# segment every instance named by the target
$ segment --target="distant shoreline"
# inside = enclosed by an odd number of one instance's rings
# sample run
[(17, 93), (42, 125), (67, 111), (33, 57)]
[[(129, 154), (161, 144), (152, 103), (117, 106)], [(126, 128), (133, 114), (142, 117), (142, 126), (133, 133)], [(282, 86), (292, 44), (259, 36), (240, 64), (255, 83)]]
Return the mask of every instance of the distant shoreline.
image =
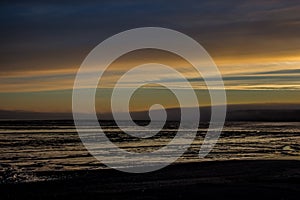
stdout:
[[(226, 121), (266, 121), (275, 122), (279, 121), (288, 122), (300, 122), (300, 104), (235, 104), (227, 105), (227, 112)], [(72, 113), (45, 113), (41, 112), (19, 111), (0, 110), (0, 121), (19, 120), (73, 120)], [(180, 121), (180, 108), (169, 108), (165, 111), (167, 111), (168, 117), (168, 121)], [(149, 120), (148, 111), (137, 111), (130, 114), (134, 120)], [(210, 121), (210, 113), (211, 107), (200, 107), (201, 121), (206, 122)], [(111, 113), (102, 113), (98, 115), (100, 120), (113, 120)], [(184, 108), (188, 113), (191, 108)]]

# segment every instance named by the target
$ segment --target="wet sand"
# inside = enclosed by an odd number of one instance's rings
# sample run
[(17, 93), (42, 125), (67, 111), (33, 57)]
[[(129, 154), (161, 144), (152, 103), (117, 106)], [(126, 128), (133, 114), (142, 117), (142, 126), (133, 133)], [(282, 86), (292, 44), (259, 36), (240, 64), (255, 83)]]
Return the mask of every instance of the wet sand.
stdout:
[(279, 161), (273, 160), (255, 160), (250, 161), (220, 161), (196, 163), (189, 163), (172, 165), (158, 171), (144, 174), (129, 174), (110, 169), (104, 170), (82, 171), (70, 171), (40, 172), (36, 175), (56, 176), (61, 178), (59, 180), (25, 183), (13, 183), (0, 185), (1, 199), (109, 199), (197, 199), (260, 199), (298, 199), (300, 192), (300, 161), (284, 160)]

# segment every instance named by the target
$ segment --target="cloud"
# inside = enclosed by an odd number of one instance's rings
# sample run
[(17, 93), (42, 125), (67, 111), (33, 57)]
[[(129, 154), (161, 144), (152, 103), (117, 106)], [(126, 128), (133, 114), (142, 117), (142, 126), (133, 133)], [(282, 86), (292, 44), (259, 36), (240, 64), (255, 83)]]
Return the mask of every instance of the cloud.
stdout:
[(298, 77), (300, 80), (300, 69), (284, 69), (282, 70), (278, 70), (272, 71), (258, 72), (253, 74), (261, 74), (266, 75), (271, 74), (269, 75), (274, 74), (288, 74), (292, 75), (295, 74), (299, 75)]
[(2, 29), (0, 36), (1, 45), (0, 50), (0, 66), (2, 70), (11, 71), (33, 69), (49, 69), (74, 68), (80, 65), (86, 54), (96, 45), (108, 37), (121, 31), (132, 28), (144, 26), (160, 26), (175, 29), (186, 33), (195, 38), (204, 45), (214, 57), (235, 57), (251, 55), (268, 55), (275, 54), (279, 55), (299, 53), (300, 18), (299, 13), (300, 8), (293, 3), (281, 0), (270, 3), (266, 1), (261, 2), (255, 1), (250, 3), (238, 1), (190, 1), (186, 2), (178, 1), (167, 2), (155, 1), (105, 1), (90, 1), (84, 2), (76, 1), (72, 2), (48, 1), (41, 3), (34, 1), (25, 2), (19, 1), (8, 1), (2, 4), (0, 10), (0, 21)]
[[(70, 90), (68, 94), (68, 101), (59, 98), (67, 99), (64, 91), (53, 94), (49, 90), (61, 91), (72, 88), (75, 75), (81, 63), (89, 52), (99, 43), (112, 35), (131, 28), (150, 26), (166, 27), (180, 31), (196, 39), (210, 54), (219, 66), (224, 78), (226, 88), (236, 91), (235, 95), (229, 96), (231, 102), (238, 102), (285, 101), (299, 101), (298, 96), (285, 96), (285, 90), (294, 89), (299, 89), (300, 21), (300, 9), (298, 1), (286, 1), (282, 0), (270, 1), (264, 0), (242, 1), (231, 0), (227, 1), (220, 0), (214, 1), (139, 1), (126, 0), (122, 1), (42, 1), (0, 1), (0, 23), (1, 27), (0, 38), (0, 85), (1, 107), (15, 109), (13, 108), (56, 111), (61, 110), (70, 105)], [(185, 72), (188, 78), (199, 88), (205, 87), (203, 80)], [(120, 70), (124, 65), (120, 64), (113, 72), (107, 74), (106, 81), (112, 80), (121, 74)], [(171, 77), (161, 79), (179, 85), (178, 80)], [(274, 90), (274, 98), (264, 95), (266, 90)], [(36, 98), (31, 91), (46, 91)], [(250, 93), (254, 90), (265, 90), (260, 93)]]

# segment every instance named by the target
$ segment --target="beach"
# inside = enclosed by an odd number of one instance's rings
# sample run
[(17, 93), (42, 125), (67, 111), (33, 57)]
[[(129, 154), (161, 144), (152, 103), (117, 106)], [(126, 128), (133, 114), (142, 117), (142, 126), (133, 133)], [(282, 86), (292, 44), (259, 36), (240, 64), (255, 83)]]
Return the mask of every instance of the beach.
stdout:
[[(300, 161), (292, 160), (241, 160), (239, 161), (219, 161), (191, 163), (174, 164), (158, 171), (142, 174), (131, 174), (118, 171), (113, 169), (97, 170), (67, 171), (59, 171), (47, 172), (54, 176), (60, 177), (59, 179), (46, 181), (15, 183), (1, 184), (1, 199), (97, 199), (155, 199), (159, 198), (176, 199), (205, 198), (214, 199), (218, 198), (243, 199), (297, 199), (300, 191)], [(45, 175), (42, 171), (38, 175)]]
[[(300, 191), (299, 128), (299, 122), (229, 122), (225, 124), (222, 134), (214, 148), (205, 158), (199, 158), (198, 153), (203, 139), (207, 130), (207, 124), (200, 124), (195, 140), (188, 150), (175, 162), (165, 168), (152, 172), (140, 174), (125, 173), (109, 168), (89, 154), (81, 142), (72, 121), (63, 121), (2, 121), (0, 133), (0, 187), (1, 199), (139, 199), (182, 199), (201, 198), (218, 199), (222, 198), (229, 199), (296, 199)], [(104, 125), (109, 138), (124, 149), (139, 152), (147, 150), (154, 150), (172, 139), (175, 133), (176, 122), (169, 122), (158, 136), (143, 140), (133, 140), (122, 134), (116, 125), (107, 120)], [(116, 163), (121, 166), (128, 164), (120, 159), (114, 159), (110, 163)], [(140, 131), (128, 125), (129, 130)]]

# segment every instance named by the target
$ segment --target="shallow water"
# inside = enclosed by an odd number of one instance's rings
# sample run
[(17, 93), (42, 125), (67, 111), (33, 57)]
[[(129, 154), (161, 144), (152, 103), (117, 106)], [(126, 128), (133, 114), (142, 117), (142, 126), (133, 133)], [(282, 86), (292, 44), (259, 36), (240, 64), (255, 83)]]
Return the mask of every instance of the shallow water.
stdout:
[[(106, 167), (88, 153), (88, 152), (82, 144), (72, 121), (0, 121), (0, 171), (1, 173), (0, 182), (38, 181), (51, 178), (46, 176), (36, 176), (36, 172), (46, 172), (61, 171), (95, 169), (102, 169)], [(196, 138), (190, 147), (177, 162), (195, 162), (221, 160), (258, 159), (300, 159), (300, 122), (231, 122), (225, 124), (222, 134), (214, 148), (205, 158), (199, 159), (198, 154), (199, 150), (204, 137), (207, 130), (208, 124), (200, 124)], [(160, 133), (153, 137), (141, 140), (129, 136), (121, 132), (119, 128), (112, 122), (107, 121), (100, 124), (111, 141), (127, 151), (138, 152), (147, 152), (156, 150), (167, 144), (175, 136), (178, 125), (178, 122), (168, 122)], [(123, 128), (133, 131), (139, 131), (141, 130), (129, 126)], [(111, 162), (121, 162), (116, 159)], [(190, 130), (185, 130), (188, 134)]]

